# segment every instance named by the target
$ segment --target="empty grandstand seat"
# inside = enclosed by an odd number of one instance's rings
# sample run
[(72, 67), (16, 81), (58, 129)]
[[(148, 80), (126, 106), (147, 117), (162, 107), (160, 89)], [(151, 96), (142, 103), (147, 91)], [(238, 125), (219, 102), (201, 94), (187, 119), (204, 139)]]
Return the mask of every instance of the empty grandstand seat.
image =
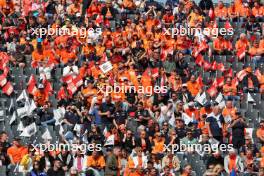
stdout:
[(5, 121), (6, 113), (6, 109), (0, 108), (0, 122), (1, 122)]
[(25, 71), (25, 75), (30, 76), (32, 74), (36, 75), (37, 73), (37, 69), (31, 67), (27, 67), (23, 70)]
[(259, 115), (259, 111), (255, 110), (256, 111), (247, 111), (245, 114), (246, 119), (247, 119), (253, 122), (258, 119)]
[(62, 76), (62, 69), (57, 67), (55, 70), (55, 77), (57, 80), (61, 80), (60, 79)]
[(49, 101), (50, 101), (53, 107), (57, 107), (58, 103), (56, 98), (54, 94), (49, 97)]
[(17, 67), (10, 67), (11, 72), (13, 76), (19, 76), (23, 75), (23, 68)]
[(27, 85), (25, 84), (27, 84), (26, 81), (26, 77), (22, 75), (18, 76), (15, 76), (14, 79), (14, 89), (17, 90), (21, 90), (25, 89)]
[(54, 91), (58, 91), (61, 87), (62, 86), (61, 82), (55, 81), (53, 85), (53, 87)]

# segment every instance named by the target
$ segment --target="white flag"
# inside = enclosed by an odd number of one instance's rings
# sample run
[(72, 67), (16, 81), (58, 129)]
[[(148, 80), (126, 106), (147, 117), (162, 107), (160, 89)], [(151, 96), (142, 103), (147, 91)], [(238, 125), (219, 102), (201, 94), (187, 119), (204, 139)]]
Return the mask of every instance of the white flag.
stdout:
[(0, 116), (4, 116), (4, 110), (0, 110)]
[(60, 109), (54, 109), (53, 111), (55, 121), (56, 119), (55, 125), (59, 125), (61, 120), (64, 116), (62, 110)]
[(108, 132), (107, 127), (105, 127), (103, 131), (103, 135), (106, 136)]
[(29, 109), (29, 107), (28, 106), (24, 106), (24, 107), (17, 109), (17, 113), (18, 117), (22, 118), (27, 115), (28, 115)]
[(225, 105), (225, 101), (223, 101), (218, 104), (218, 105), (220, 109), (223, 109), (224, 108), (226, 104)]
[(224, 99), (222, 93), (220, 92), (216, 98), (215, 101), (215, 103), (216, 101), (219, 105), (223, 100)]
[(11, 110), (14, 106), (14, 99), (12, 97), (8, 111), (11, 112)]
[(52, 138), (52, 137), (48, 129), (45, 129), (47, 130), (43, 133), (42, 138), (42, 139), (47, 140), (51, 140)]
[(26, 90), (23, 90), (22, 92), (16, 100), (17, 102), (21, 100), (25, 99), (27, 103), (29, 100), (29, 98), (26, 92)]
[(182, 119), (184, 120), (185, 124), (186, 125), (187, 125), (193, 121), (194, 119), (186, 114), (187, 113), (182, 113)]
[(17, 130), (18, 131), (22, 132), (24, 129), (24, 127), (22, 121), (20, 121), (18, 125)]
[(247, 101), (251, 103), (255, 103), (255, 101), (249, 92), (247, 95)]
[(72, 130), (76, 131), (78, 136), (80, 136), (81, 129), (81, 125), (79, 124), (75, 124), (74, 129)]
[(30, 106), (28, 115), (31, 115), (32, 113), (37, 107), (34, 100), (32, 100)]
[(110, 61), (108, 61), (103, 64), (99, 66), (99, 67), (103, 73), (106, 73), (113, 69), (113, 67)]
[(17, 116), (15, 110), (12, 115), (9, 123), (10, 125), (16, 120)]
[(207, 100), (206, 98), (206, 94), (205, 91), (202, 95), (198, 94), (195, 99), (195, 101), (196, 101), (202, 105), (204, 105), (205, 104)]
[(104, 145), (105, 146), (114, 145), (114, 135), (110, 135), (107, 139)]
[(35, 123), (30, 124), (29, 126), (25, 127), (23, 131), (20, 135), (20, 136), (25, 137), (30, 137), (36, 133), (37, 132), (37, 128)]
[(246, 132), (246, 135), (244, 136), (249, 136), (252, 140), (253, 144), (254, 143), (253, 138), (253, 128), (245, 128)]
[(59, 134), (62, 135), (63, 135), (64, 130), (62, 126), (63, 125), (60, 125)]

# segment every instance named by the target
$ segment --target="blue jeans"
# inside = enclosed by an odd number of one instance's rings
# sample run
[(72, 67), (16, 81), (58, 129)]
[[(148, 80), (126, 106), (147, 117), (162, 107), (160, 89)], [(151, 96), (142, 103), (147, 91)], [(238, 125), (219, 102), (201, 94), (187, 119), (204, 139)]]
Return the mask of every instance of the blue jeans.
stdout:
[(51, 119), (44, 122), (41, 122), (41, 125), (47, 127), (49, 126), (47, 125), (54, 125), (54, 124), (56, 120), (55, 119)]

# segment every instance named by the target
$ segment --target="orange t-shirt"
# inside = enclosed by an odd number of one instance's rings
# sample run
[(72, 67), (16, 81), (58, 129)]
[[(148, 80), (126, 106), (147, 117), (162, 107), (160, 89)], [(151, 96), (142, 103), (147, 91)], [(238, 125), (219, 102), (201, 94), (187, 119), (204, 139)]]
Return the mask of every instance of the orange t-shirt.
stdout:
[(34, 52), (33, 50), (32, 57), (33, 61), (41, 62), (45, 61), (47, 57), (44, 53), (44, 50), (43, 53), (39, 53), (36, 49)]
[(61, 61), (65, 64), (66, 64), (70, 61), (68, 60), (75, 60), (77, 57), (75, 53), (73, 52), (69, 52), (65, 50), (64, 50), (60, 53), (61, 57)]
[(264, 137), (264, 129), (259, 128), (256, 133), (256, 134), (258, 138), (263, 137)]
[(199, 111), (196, 109), (191, 110), (191, 108), (190, 110), (189, 108), (185, 110), (185, 112), (188, 116), (192, 118), (193, 113), (195, 118), (197, 120), (199, 120), (200, 116), (199, 115)]
[(207, 127), (206, 129), (205, 121), (200, 121), (198, 124), (197, 128), (202, 130), (202, 134), (209, 134), (208, 129)]
[(73, 15), (79, 12), (80, 10), (80, 6), (78, 5), (77, 7), (73, 4), (69, 6), (69, 11), (68, 11), (70, 15)]
[(105, 160), (103, 156), (98, 156), (100, 157), (96, 159), (92, 156), (88, 156), (87, 159), (87, 166), (90, 167), (97, 167), (101, 168), (105, 167)]
[(91, 103), (93, 96), (91, 95), (96, 95), (97, 94), (97, 90), (96, 89), (92, 89), (88, 87), (82, 90), (82, 94), (85, 96), (87, 96), (87, 102)]
[(44, 93), (46, 92), (42, 92), (38, 90), (37, 90), (34, 95), (34, 99), (35, 98), (37, 103), (42, 106), (44, 105), (47, 100), (48, 102), (48, 94)]
[(216, 7), (215, 10), (215, 16), (222, 18), (226, 18), (228, 14), (228, 9), (225, 7), (219, 8), (221, 7)]
[(163, 137), (161, 141), (159, 141), (156, 139), (153, 140), (154, 144), (153, 148), (152, 153), (157, 154), (158, 153), (162, 153), (164, 149), (164, 146), (165, 140)]
[(135, 5), (133, 1), (131, 0), (124, 0), (123, 2), (123, 6), (126, 8), (131, 9), (135, 7)]
[(237, 13), (235, 5), (234, 6), (230, 6), (228, 9), (228, 15), (229, 17), (236, 16), (239, 14)]
[(249, 49), (249, 53), (251, 56), (260, 55), (260, 53), (264, 51), (264, 48), (258, 48), (252, 47)]
[(260, 16), (264, 16), (264, 7), (262, 6), (257, 8), (255, 7), (253, 7), (252, 12), (252, 14), (256, 17)]
[(235, 96), (237, 92), (237, 90), (236, 86), (232, 85), (227, 85), (226, 83), (223, 87), (223, 94), (226, 96), (231, 96), (231, 95)]
[(238, 12), (239, 14), (239, 16), (243, 17), (247, 17), (251, 15), (251, 9), (243, 6), (241, 6)]
[(236, 108), (232, 108), (230, 109), (225, 107), (222, 112), (222, 114), (224, 117), (229, 116), (233, 119), (234, 116), (233, 115), (235, 114), (236, 110)]
[(0, 0), (0, 6), (1, 8), (5, 6), (6, 6), (6, 0)]
[(246, 39), (246, 41), (243, 41), (239, 39), (236, 43), (236, 45), (235, 46), (237, 51), (241, 50), (241, 49), (245, 50), (249, 45), (249, 43)]
[(199, 92), (201, 89), (200, 85), (196, 82), (193, 83), (190, 81), (187, 82), (187, 87), (190, 92), (192, 95), (192, 96), (196, 96)]
[(13, 146), (12, 146), (8, 148), (7, 153), (10, 157), (11, 156), (15, 164), (19, 163), (24, 155), (25, 155), (29, 152), (27, 152), (27, 148), (22, 146), (18, 148)]
[[(123, 175), (132, 176), (141, 176), (143, 175), (136, 170), (134, 170), (135, 166), (135, 165), (132, 158), (130, 157), (129, 156), (128, 160), (126, 173)], [(138, 157), (138, 165), (141, 166), (142, 166), (142, 157)]]

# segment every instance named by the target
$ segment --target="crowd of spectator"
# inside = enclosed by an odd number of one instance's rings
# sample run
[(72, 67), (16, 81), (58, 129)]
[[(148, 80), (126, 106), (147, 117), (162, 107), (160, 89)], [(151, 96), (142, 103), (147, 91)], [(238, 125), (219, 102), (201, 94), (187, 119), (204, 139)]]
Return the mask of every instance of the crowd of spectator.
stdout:
[[(191, 0), (168, 0), (163, 2), (152, 0), (42, 0), (0, 0), (0, 77), (1, 97), (16, 99), (24, 86), (13, 82), (21, 77), (26, 79), (26, 96), (32, 99), (36, 107), (31, 113), (35, 115), (21, 118), (17, 117), (12, 125), (34, 123), (41, 129), (58, 135), (58, 144), (99, 145), (100, 150), (74, 151), (69, 148), (43, 151), (33, 145), (33, 140), (25, 144), (22, 138), (4, 131), (0, 135), (0, 175), (53, 176), (76, 175), (85, 176), (172, 176), (176, 175), (185, 176), (216, 176), (245, 174), (264, 176), (264, 120), (259, 119), (259, 126), (253, 126), (253, 134), (248, 131), (252, 126), (238, 106), (243, 101), (248, 101), (252, 94), (260, 96), (258, 103), (262, 104), (264, 91), (264, 4), (259, 0), (237, 0), (227, 3), (220, 1), (216, 3), (209, 0), (201, 0), (197, 3)], [(172, 33), (183, 27), (189, 29), (200, 29), (191, 34), (178, 34)], [(191, 148), (173, 150), (175, 145), (196, 145), (203, 146), (199, 150)], [(221, 28), (233, 32), (225, 35), (218, 31), (213, 35), (213, 30)], [(48, 33), (48, 29), (56, 31), (66, 30), (70, 33)], [(59, 120), (55, 111), (59, 110), (63, 115)], [(219, 145), (229, 146), (231, 143), (231, 147), (224, 151)], [(51, 140), (44, 139), (45, 145), (51, 144)], [(15, 70), (20, 70), (24, 73), (15, 74)], [(205, 151), (205, 145), (211, 146)], [(210, 33), (203, 33), (206, 28)], [(46, 33), (41, 33), (45, 28)]]

